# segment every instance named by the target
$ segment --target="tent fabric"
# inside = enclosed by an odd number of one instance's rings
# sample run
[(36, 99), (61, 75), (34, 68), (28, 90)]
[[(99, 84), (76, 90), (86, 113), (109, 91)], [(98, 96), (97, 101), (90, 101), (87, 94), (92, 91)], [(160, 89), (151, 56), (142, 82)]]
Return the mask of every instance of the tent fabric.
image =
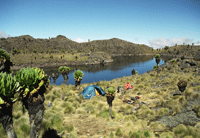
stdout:
[(100, 95), (99, 94), (95, 88), (95, 90), (96, 96)]
[(127, 88), (133, 89), (132, 85), (130, 83), (126, 83), (125, 86), (125, 90), (129, 89)]
[[(82, 93), (85, 99), (90, 99), (94, 96), (98, 96), (99, 93), (99, 95), (105, 96), (104, 95), (106, 94), (101, 87), (95, 85), (92, 85), (88, 86), (85, 88), (84, 89), (80, 94), (79, 92), (79, 97)], [(97, 93), (96, 95), (96, 90), (97, 92), (98, 94)]]

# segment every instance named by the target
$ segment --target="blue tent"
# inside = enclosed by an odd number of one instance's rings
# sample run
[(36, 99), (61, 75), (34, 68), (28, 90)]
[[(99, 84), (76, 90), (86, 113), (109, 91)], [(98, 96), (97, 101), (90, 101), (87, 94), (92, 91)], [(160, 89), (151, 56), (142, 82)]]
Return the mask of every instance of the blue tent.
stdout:
[(89, 85), (91, 86), (87, 86), (80, 94), (79, 92), (79, 97), (82, 93), (85, 99), (90, 99), (93, 97), (91, 96), (96, 96), (95, 88), (99, 94), (100, 95), (104, 96), (106, 94), (101, 87), (94, 85)]

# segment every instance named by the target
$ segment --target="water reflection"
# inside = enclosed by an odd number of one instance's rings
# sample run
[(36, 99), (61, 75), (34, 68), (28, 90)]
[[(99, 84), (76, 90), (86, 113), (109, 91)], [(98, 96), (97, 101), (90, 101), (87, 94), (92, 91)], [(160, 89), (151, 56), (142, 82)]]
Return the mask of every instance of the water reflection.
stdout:
[[(90, 83), (94, 82), (103, 81), (104, 80), (109, 81), (116, 78), (120, 78), (124, 76), (131, 76), (132, 74), (131, 72), (133, 68), (140, 74), (146, 73), (147, 71), (153, 69), (153, 66), (156, 65), (155, 58), (154, 56), (121, 56), (119, 57), (113, 57), (113, 62), (111, 63), (106, 64), (102, 65), (100, 64), (96, 65), (80, 66), (68, 66), (70, 67), (70, 71), (68, 75), (64, 76), (60, 73), (59, 74), (58, 69), (60, 67), (54, 67), (42, 68), (44, 71), (49, 77), (51, 81), (50, 84), (58, 85), (65, 84), (69, 85), (70, 84), (74, 85), (75, 81), (73, 77), (73, 73), (78, 69), (82, 70), (84, 74), (83, 81), (82, 79), (81, 84), (84, 83)], [(171, 59), (172, 58), (166, 57), (162, 57), (159, 65), (163, 64), (167, 61)]]

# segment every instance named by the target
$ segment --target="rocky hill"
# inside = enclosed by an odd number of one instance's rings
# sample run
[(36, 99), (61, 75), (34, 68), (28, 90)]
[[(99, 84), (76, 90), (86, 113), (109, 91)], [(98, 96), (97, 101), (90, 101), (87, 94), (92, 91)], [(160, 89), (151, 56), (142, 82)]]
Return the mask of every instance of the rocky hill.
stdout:
[(71, 40), (65, 37), (66, 36), (59, 35), (55, 38), (45, 39), (36, 39), (28, 35), (22, 35), (24, 36), (12, 37), (6, 39), (4, 38), (0, 38), (0, 48), (6, 50), (10, 53), (12, 50), (16, 49), (16, 52), (27, 53), (32, 53), (34, 49), (35, 50), (39, 53), (43, 51), (44, 52), (49, 52), (54, 53), (56, 49), (57, 50), (64, 50), (68, 52), (80, 52), (99, 51), (106, 52), (110, 54), (130, 54), (135, 52), (136, 53), (142, 53), (153, 50), (152, 49), (152, 48), (145, 45), (136, 44), (129, 42), (116, 38), (109, 39), (105, 40), (96, 40), (88, 42), (82, 43), (78, 43)]
[(78, 43), (69, 39), (64, 36), (60, 35), (54, 38), (44, 39), (40, 39), (38, 38), (36, 39), (29, 35), (22, 35), (22, 36), (6, 38), (0, 38), (0, 48), (5, 50), (9, 52), (9, 53), (13, 52), (14, 53), (22, 53), (27, 54), (35, 52), (36, 53), (54, 53), (57, 51), (64, 51), (68, 53), (81, 53), (100, 52), (105, 52), (109, 54), (140, 54), (149, 53), (154, 54), (158, 53), (162, 55), (173, 56), (180, 55), (184, 56), (188, 56), (198, 58), (200, 59), (200, 46), (185, 45), (167, 46), (161, 49), (153, 49), (153, 48), (143, 44), (137, 44), (129, 42), (116, 38), (101, 40), (96, 40), (88, 42), (80, 43)]

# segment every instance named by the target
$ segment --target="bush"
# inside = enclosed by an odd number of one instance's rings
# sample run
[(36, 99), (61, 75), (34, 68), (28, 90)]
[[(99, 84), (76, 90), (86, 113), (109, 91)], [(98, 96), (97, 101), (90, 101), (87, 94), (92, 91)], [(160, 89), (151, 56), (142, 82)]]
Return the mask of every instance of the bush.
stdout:
[(140, 130), (137, 132), (131, 132), (130, 130), (129, 134), (129, 138), (141, 138), (141, 131)]
[(165, 46), (164, 49), (167, 50), (169, 49), (169, 46)]
[(123, 136), (123, 134), (120, 128), (119, 127), (116, 131), (115, 135), (117, 136), (121, 136), (119, 137)]
[(187, 129), (186, 126), (182, 125), (184, 124), (180, 124), (174, 128), (173, 129), (174, 134), (177, 134), (175, 135), (179, 134), (183, 134), (186, 130)]
[(33, 53), (37, 53), (37, 50), (33, 50)]
[(69, 105), (66, 107), (65, 108), (64, 112), (65, 114), (68, 113), (72, 113), (73, 111), (73, 107)]
[(175, 63), (177, 61), (174, 59), (173, 58), (172, 63)]
[(65, 127), (65, 128), (68, 132), (68, 133), (74, 130), (74, 128), (73, 124), (67, 124)]

